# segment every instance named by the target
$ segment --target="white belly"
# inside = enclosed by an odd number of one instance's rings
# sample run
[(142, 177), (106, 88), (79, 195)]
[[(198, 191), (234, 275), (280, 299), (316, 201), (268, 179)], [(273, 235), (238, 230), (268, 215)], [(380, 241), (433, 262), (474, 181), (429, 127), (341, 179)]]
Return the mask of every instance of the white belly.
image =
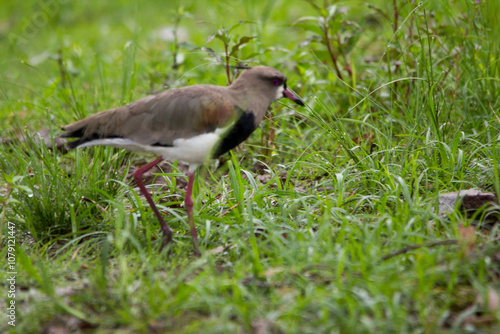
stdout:
[(219, 140), (221, 131), (222, 133), (224, 129), (218, 129), (214, 132), (202, 134), (188, 139), (179, 138), (174, 141), (172, 146), (154, 146), (138, 144), (132, 140), (123, 138), (113, 138), (93, 140), (77, 147), (81, 148), (91, 146), (103, 145), (126, 149), (137, 152), (149, 152), (159, 155), (168, 160), (173, 161), (179, 160), (188, 164), (201, 165), (209, 158), (213, 148)]

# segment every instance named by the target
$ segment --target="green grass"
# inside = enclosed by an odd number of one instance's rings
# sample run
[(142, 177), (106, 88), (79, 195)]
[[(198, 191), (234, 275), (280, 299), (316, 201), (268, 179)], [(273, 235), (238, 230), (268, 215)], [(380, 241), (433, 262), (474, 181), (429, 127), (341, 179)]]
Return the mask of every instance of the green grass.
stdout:
[[(437, 214), (438, 193), (474, 188), (500, 196), (500, 36), (497, 28), (500, 9), (495, 1), (424, 1), (420, 5), (398, 0), (396, 12), (392, 1), (352, 2), (304, 1), (226, 1), (111, 2), (11, 1), (0, 6), (0, 137), (27, 135), (27, 142), (0, 145), (0, 172), (2, 285), (4, 308), (10, 300), (7, 294), (9, 225), (16, 227), (16, 327), (9, 326), (5, 316), (0, 324), (0, 332), (36, 333), (65, 328), (74, 332), (131, 333), (495, 333), (499, 331), (500, 307), (488, 307), (484, 301), (500, 294), (499, 226), (488, 229), (471, 224), (489, 214), (482, 209), (470, 218), (457, 211), (444, 217)], [(126, 177), (129, 167), (152, 158), (101, 146), (64, 153), (49, 150), (32, 136), (38, 130), (49, 129), (55, 138), (63, 125), (102, 110), (123, 104), (167, 88), (203, 83), (225, 85), (228, 80), (224, 66), (205, 47), (224, 59), (225, 42), (230, 50), (244, 36), (257, 36), (233, 51), (230, 62), (260, 63), (278, 68), (288, 76), (288, 84), (308, 104), (303, 109), (285, 101), (275, 103), (269, 117), (248, 141), (219, 165), (215, 161), (199, 171), (195, 189), (195, 214), (203, 257), (194, 258), (183, 202), (184, 189), (178, 189), (181, 170), (156, 175), (158, 179), (167, 178), (167, 185), (154, 187), (153, 198), (175, 232), (171, 253), (158, 251), (161, 235), (155, 215)], [(160, 30), (177, 27), (177, 40), (159, 38)], [(226, 35), (209, 40), (219, 29), (229, 29)]]

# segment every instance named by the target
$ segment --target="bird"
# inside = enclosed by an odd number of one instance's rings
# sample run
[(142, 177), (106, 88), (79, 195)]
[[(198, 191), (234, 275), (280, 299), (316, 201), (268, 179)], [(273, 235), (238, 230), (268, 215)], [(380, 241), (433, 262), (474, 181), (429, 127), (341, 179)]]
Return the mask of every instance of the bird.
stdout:
[(122, 106), (102, 111), (63, 127), (61, 138), (75, 138), (67, 143), (68, 148), (73, 149), (99, 145), (121, 148), (136, 152), (153, 153), (159, 157), (134, 171), (134, 180), (154, 212), (160, 224), (163, 237), (162, 247), (166, 246), (172, 241), (173, 231), (166, 223), (147, 190), (142, 181), (143, 174), (165, 159), (169, 161), (180, 161), (189, 165), (188, 174), (188, 183), (184, 200), (195, 255), (200, 256), (193, 214), (194, 203), (192, 197), (194, 177), (197, 168), (211, 159), (217, 158), (246, 140), (259, 125), (270, 105), (279, 98), (286, 98), (303, 107), (304, 101), (287, 87), (287, 77), (275, 68), (264, 66), (246, 67), (232, 84), (224, 86), (201, 84), (170, 89), (138, 100)]

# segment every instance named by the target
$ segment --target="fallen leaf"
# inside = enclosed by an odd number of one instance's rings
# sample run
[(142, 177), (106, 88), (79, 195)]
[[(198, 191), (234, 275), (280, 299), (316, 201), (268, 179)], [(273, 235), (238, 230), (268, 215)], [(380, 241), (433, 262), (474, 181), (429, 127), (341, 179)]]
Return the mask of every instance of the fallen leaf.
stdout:
[(480, 305), (486, 308), (488, 311), (493, 312), (497, 312), (499, 309), (500, 302), (500, 298), (498, 292), (491, 288), (488, 291), (487, 302), (488, 303), (486, 303), (481, 295), (478, 295), (477, 302)]
[(270, 278), (279, 273), (285, 270), (281, 267), (277, 267), (268, 269), (264, 272), (264, 276), (269, 279)]
[(206, 251), (206, 253), (210, 255), (222, 253), (224, 251), (224, 247), (223, 246), (220, 246), (216, 247), (212, 249)]
[(259, 319), (256, 319), (252, 321), (251, 325), (253, 329), (253, 333), (258, 334), (267, 334), (282, 333), (279, 329), (275, 327), (274, 323), (270, 320), (268, 319), (263, 318)]
[(465, 226), (459, 226), (458, 230), (459, 232), (459, 236), (457, 239), (459, 244), (466, 254), (467, 255), (468, 255), (475, 250), (476, 234), (476, 229), (472, 226), (463, 227)]

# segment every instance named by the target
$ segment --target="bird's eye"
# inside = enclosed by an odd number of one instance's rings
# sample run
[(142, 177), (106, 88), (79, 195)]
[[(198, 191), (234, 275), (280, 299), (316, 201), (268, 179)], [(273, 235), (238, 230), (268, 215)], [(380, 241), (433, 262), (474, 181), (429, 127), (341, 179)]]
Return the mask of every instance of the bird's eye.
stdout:
[(283, 81), (280, 79), (273, 79), (272, 82), (275, 86), (277, 86), (281, 85)]

